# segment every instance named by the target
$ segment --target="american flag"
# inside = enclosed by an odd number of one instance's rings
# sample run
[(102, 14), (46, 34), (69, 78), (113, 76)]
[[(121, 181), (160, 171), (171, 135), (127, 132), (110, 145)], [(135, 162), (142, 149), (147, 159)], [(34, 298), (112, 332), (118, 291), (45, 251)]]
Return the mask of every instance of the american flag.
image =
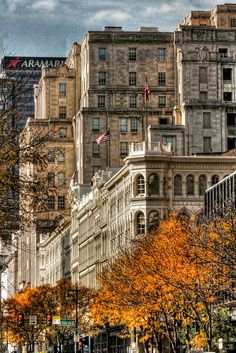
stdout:
[(96, 139), (97, 144), (105, 143), (106, 142), (110, 140), (110, 130), (108, 130), (108, 131), (100, 136)]

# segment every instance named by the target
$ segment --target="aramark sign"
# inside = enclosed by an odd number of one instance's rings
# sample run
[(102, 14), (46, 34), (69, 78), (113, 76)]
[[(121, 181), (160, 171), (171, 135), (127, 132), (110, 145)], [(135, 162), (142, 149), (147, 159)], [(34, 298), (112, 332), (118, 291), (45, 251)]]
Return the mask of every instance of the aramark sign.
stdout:
[(55, 57), (29, 57), (5, 56), (2, 60), (2, 61), (1, 65), (3, 70), (40, 70), (44, 67), (51, 68), (55, 68), (59, 66), (61, 64), (65, 62), (66, 58), (60, 57), (61, 58)]

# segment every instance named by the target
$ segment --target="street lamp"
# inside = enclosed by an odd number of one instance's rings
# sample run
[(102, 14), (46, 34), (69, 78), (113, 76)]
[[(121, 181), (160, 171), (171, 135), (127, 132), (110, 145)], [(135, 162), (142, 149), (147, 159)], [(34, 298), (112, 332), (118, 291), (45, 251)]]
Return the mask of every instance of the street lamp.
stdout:
[(68, 295), (73, 294), (73, 296), (75, 303), (75, 309), (76, 311), (75, 316), (76, 314), (75, 321), (75, 333), (74, 337), (75, 343), (74, 347), (75, 353), (77, 353), (78, 349), (78, 312), (79, 304), (78, 306), (79, 295), (80, 289), (76, 288), (77, 289), (70, 289), (66, 291), (67, 296), (70, 296)]

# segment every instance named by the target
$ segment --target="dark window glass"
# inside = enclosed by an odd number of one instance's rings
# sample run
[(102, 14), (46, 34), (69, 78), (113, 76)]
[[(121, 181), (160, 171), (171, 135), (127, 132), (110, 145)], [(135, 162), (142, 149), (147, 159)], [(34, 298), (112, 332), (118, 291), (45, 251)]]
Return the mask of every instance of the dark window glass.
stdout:
[(136, 48), (129, 48), (128, 51), (128, 57), (130, 61), (136, 61)]
[(101, 61), (105, 61), (106, 59), (106, 48), (99, 48), (99, 60)]

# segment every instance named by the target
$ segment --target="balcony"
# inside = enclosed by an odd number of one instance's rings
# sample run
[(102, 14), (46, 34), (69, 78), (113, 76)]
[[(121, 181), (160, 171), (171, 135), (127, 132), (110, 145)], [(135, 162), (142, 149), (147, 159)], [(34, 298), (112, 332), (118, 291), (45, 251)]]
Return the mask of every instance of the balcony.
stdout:
[(131, 143), (130, 148), (129, 156), (148, 155), (172, 155), (171, 147), (171, 143), (155, 142), (157, 143), (142, 142), (140, 143)]

